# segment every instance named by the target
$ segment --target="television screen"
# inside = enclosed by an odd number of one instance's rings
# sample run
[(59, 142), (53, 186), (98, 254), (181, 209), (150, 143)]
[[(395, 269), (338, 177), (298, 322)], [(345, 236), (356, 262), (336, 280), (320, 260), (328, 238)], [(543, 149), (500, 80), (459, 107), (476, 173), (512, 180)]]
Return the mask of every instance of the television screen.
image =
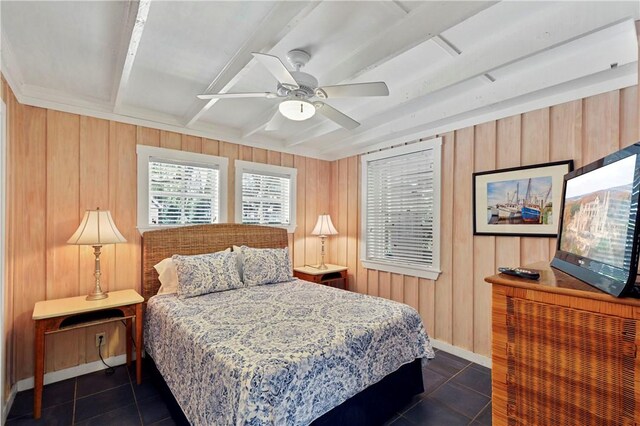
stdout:
[(552, 265), (617, 297), (633, 286), (637, 274), (638, 248), (638, 234), (637, 230), (638, 212), (638, 195), (640, 179), (640, 144), (636, 144), (628, 148), (566, 175), (565, 182), (558, 249)]

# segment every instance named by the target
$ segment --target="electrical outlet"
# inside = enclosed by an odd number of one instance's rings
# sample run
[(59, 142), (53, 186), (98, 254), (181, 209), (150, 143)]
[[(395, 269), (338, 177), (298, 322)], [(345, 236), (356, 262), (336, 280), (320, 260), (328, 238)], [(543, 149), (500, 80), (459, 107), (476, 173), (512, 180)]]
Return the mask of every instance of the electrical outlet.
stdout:
[[(96, 347), (107, 344), (106, 343), (106, 333), (104, 332), (100, 332), (102, 333), (97, 333), (95, 336), (95, 343)], [(100, 338), (102, 338), (102, 342), (101, 340)]]

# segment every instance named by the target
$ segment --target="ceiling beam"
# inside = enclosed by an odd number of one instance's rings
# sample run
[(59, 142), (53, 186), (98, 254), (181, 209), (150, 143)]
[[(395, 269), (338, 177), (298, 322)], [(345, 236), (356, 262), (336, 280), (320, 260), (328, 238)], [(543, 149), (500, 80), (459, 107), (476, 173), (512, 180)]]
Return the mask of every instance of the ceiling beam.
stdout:
[[(565, 44), (605, 27), (620, 23), (621, 17), (638, 15), (637, 4), (620, 2), (607, 4), (588, 2), (581, 3), (569, 2), (546, 7), (537, 14), (530, 15), (502, 29), (485, 42), (452, 58), (447, 64), (405, 85), (399, 90), (392, 91), (390, 97), (370, 100), (362, 111), (367, 119), (359, 119), (363, 125), (351, 134), (363, 131), (369, 126), (380, 126), (395, 118), (387, 114), (390, 105), (402, 105), (413, 108), (417, 99), (424, 98), (438, 91), (483, 75), (491, 71)], [(322, 124), (292, 137), (285, 143), (289, 147), (306, 143), (336, 130), (334, 125), (327, 123)], [(567, 20), (571, 20), (573, 25), (566, 25)]]
[[(409, 106), (396, 107), (391, 114), (386, 115), (393, 118), (378, 126), (379, 118), (374, 118), (358, 132), (346, 137), (340, 137), (340, 149), (357, 146), (365, 146), (379, 139), (390, 138), (420, 127), (431, 126), (435, 123), (451, 119), (491, 105), (500, 105), (513, 99), (549, 89), (571, 81), (610, 70), (612, 63), (618, 63), (620, 68), (635, 67), (638, 60), (638, 56), (632, 20), (628, 20), (617, 25), (609, 27), (570, 42), (554, 50), (541, 53), (539, 57), (531, 58), (514, 73), (503, 76), (490, 86), (474, 85), (470, 81), (455, 90), (436, 93)], [(327, 153), (336, 149), (336, 145), (328, 143), (324, 146), (334, 146), (320, 152)]]
[(439, 1), (437, 2), (425, 2), (398, 20), (393, 24), (383, 29), (349, 57), (344, 59), (332, 69), (320, 76), (320, 81), (327, 84), (337, 84), (353, 79), (383, 63), (388, 61), (456, 25), (496, 3), (491, 1), (463, 2)]
[(112, 96), (113, 106), (114, 113), (120, 108), (123, 96), (129, 81), (141, 38), (145, 27), (150, 6), (151, 0), (138, 0), (140, 1), (127, 3), (127, 7), (125, 23), (122, 40), (121, 53), (119, 63), (121, 72), (117, 75)]
[(254, 122), (249, 128), (243, 129), (242, 138), (246, 138), (250, 137), (254, 134), (261, 130), (273, 119), (275, 114), (278, 113), (278, 106), (273, 106), (264, 111)]
[[(212, 81), (203, 93), (223, 93), (231, 89), (248, 70), (253, 59), (252, 52), (268, 52), (308, 15), (320, 2), (278, 2), (263, 19), (250, 37)], [(219, 100), (213, 98), (203, 105), (202, 101), (195, 100), (184, 117), (183, 121), (186, 127), (192, 126), (207, 111)]]
[[(441, 35), (439, 35), (432, 38), (436, 45), (437, 45), (446, 53), (453, 57), (460, 56), (463, 52), (459, 49), (451, 42)], [(495, 78), (488, 73), (484, 73), (482, 76), (487, 82), (491, 83), (495, 81)]]

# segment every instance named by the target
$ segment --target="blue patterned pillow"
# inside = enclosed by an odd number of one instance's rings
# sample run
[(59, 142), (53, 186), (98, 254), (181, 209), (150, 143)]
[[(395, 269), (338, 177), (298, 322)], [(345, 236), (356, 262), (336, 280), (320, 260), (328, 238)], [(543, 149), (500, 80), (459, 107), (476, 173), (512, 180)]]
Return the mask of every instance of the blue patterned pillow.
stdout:
[(243, 268), (243, 281), (246, 286), (254, 286), (292, 280), (291, 264), (289, 258), (289, 253), (287, 248), (281, 249), (259, 249), (242, 246)]
[(171, 256), (175, 264), (178, 278), (178, 296), (182, 298), (188, 298), (210, 293), (240, 288), (245, 286), (240, 279), (237, 268), (237, 254), (232, 252), (219, 252), (215, 253), (189, 256), (177, 255)]

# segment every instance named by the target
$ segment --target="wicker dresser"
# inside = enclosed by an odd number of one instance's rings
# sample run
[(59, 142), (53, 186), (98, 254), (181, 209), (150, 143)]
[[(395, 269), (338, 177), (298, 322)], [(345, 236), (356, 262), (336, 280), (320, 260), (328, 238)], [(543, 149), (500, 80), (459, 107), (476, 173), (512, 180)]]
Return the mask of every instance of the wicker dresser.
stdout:
[(640, 299), (615, 298), (550, 267), (547, 262), (527, 266), (542, 271), (540, 281), (531, 281), (500, 274), (485, 279), (493, 285), (492, 302), (492, 363), (493, 425), (640, 425), (640, 364), (637, 354), (640, 341)]

